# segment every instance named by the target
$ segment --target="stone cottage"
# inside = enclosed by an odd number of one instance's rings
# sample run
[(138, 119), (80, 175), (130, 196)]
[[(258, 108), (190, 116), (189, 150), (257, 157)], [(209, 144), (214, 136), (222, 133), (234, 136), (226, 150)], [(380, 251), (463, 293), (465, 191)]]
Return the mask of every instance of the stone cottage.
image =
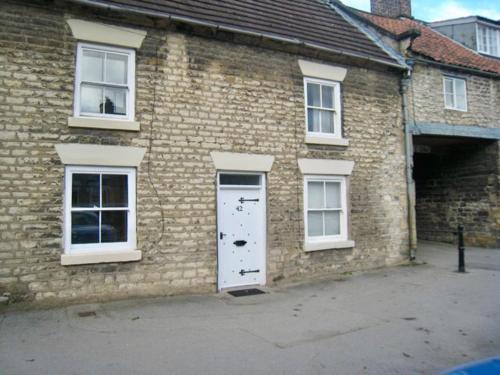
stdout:
[(225, 288), (310, 278), (401, 263), (409, 258), (409, 241), (404, 136), (400, 82), (407, 69), (406, 63), (324, 1), (156, 1), (124, 0), (26, 1), (5, 0), (0, 3), (0, 109), (1, 113), (0, 198), (0, 289), (12, 291), (17, 298), (80, 300), (217, 291)]
[(455, 242), (457, 225), (464, 225), (466, 244), (485, 247), (500, 247), (500, 60), (483, 56), (434, 30), (426, 24), (411, 17), (411, 0), (371, 0), (371, 14), (338, 5), (358, 22), (362, 23), (366, 30), (394, 51), (398, 51), (413, 68), (402, 86), (408, 156), (408, 182), (410, 202), (410, 228), (412, 248), (415, 248), (416, 238), (447, 242)]

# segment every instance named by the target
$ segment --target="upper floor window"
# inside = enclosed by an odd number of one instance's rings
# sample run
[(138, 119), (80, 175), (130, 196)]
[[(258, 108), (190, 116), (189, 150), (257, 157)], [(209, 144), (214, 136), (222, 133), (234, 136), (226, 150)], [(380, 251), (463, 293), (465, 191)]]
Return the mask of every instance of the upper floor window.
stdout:
[(92, 117), (128, 120), (134, 120), (134, 103), (135, 91), (134, 87), (135, 71), (135, 51), (131, 49), (125, 49), (85, 43), (79, 43), (77, 53), (75, 89), (75, 103), (74, 107), (75, 117)]
[(467, 111), (466, 83), (467, 82), (463, 79), (452, 77), (446, 77), (446, 75), (443, 79), (445, 108), (450, 109), (462, 111)]
[(477, 48), (478, 52), (500, 57), (500, 31), (493, 28), (481, 25), (477, 25)]
[(310, 78), (304, 78), (305, 92), (306, 122), (308, 136), (309, 135), (324, 137), (338, 138), (342, 137), (341, 131), (340, 100), (340, 86), (339, 82), (314, 79)]

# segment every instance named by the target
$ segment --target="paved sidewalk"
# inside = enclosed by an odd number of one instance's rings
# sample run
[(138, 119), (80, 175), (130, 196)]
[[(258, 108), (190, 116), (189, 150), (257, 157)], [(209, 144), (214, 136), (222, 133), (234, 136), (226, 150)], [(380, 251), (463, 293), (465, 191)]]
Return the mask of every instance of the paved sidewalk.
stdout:
[[(428, 263), (420, 266), (392, 268), (350, 277), (343, 281), (326, 281), (273, 289), (266, 295), (236, 298), (224, 294), (220, 295), (162, 298), (76, 306), (46, 311), (10, 312), (0, 315), (0, 374), (239, 374), (435, 374), (448, 367), (461, 363), (500, 354), (500, 250), (468, 249), (466, 258), (469, 274), (456, 274), (456, 249), (446, 245), (426, 243), (420, 247), (419, 259)], [(79, 317), (78, 312), (95, 311), (95, 316)]]

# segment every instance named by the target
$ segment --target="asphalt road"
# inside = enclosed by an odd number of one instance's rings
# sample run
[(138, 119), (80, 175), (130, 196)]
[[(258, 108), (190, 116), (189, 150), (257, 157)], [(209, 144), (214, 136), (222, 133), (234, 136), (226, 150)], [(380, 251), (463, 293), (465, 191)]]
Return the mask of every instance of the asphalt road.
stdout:
[(224, 294), (123, 301), (103, 304), (81, 305), (50, 310), (10, 311), (0, 314), (0, 374), (250, 374), (437, 374), (442, 370), (458, 364), (500, 354), (500, 250), (467, 249), (467, 274), (456, 273), (456, 250), (450, 246), (426, 243), (419, 248), (418, 259), (428, 263), (420, 266), (392, 268), (352, 276), (342, 280), (333, 280), (269, 289), (264, 295), (237, 298)]

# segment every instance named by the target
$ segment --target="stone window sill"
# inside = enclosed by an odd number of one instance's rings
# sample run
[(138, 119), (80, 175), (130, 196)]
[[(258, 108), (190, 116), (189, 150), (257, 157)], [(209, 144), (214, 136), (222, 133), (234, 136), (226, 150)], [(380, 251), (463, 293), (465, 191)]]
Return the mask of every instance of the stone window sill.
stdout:
[(138, 250), (132, 250), (128, 251), (115, 251), (95, 253), (64, 254), (61, 255), (61, 264), (65, 266), (70, 265), (90, 264), (103, 263), (126, 262), (137, 261), (141, 260), (142, 256), (142, 252)]
[(68, 126), (71, 127), (92, 128), (101, 129), (119, 130), (134, 131), (140, 131), (140, 123), (136, 121), (122, 120), (107, 119), (103, 118), (79, 117), (68, 117)]
[(313, 243), (305, 243), (305, 251), (308, 252), (324, 250), (332, 249), (336, 249), (351, 248), (355, 247), (355, 242), (351, 240), (346, 240), (348, 241), (329, 241)]
[(349, 140), (345, 138), (333, 138), (314, 136), (310, 135), (306, 135), (305, 139), (305, 143), (310, 144), (330, 145), (339, 146), (343, 146), (345, 147), (349, 145)]

